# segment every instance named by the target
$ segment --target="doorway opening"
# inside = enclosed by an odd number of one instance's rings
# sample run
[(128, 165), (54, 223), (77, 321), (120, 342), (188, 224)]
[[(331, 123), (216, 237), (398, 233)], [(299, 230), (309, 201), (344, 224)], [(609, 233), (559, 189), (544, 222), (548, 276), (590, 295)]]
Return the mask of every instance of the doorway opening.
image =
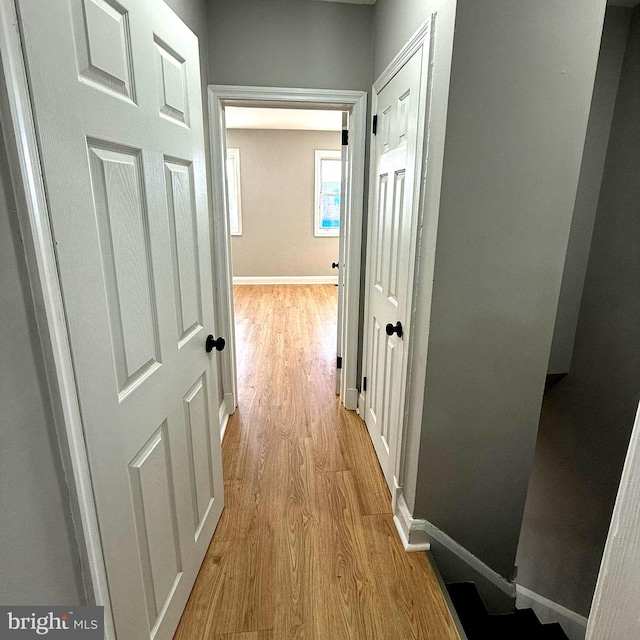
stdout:
[[(229, 347), (221, 362), (220, 416), (232, 414), (238, 403), (238, 375), (234, 313), (234, 285), (245, 286), (248, 282), (259, 283), (313, 282), (337, 285), (337, 322), (335, 359), (336, 391), (346, 409), (356, 410), (358, 397), (357, 382), (358, 323), (360, 301), (360, 282), (366, 102), (365, 92), (321, 90), (210, 86), (210, 101), (213, 195), (215, 275), (217, 294), (217, 332), (226, 337)], [(316, 249), (286, 246), (289, 231), (282, 217), (268, 211), (267, 200), (273, 205), (284, 201), (285, 191), (291, 189), (294, 178), (285, 174), (302, 168), (282, 165), (280, 178), (276, 179), (270, 170), (284, 158), (273, 154), (275, 140), (287, 137), (285, 132), (300, 131), (309, 139), (312, 129), (293, 128), (291, 123), (325, 119), (325, 125), (314, 124), (317, 139), (305, 143), (313, 155), (307, 158), (307, 182), (313, 186), (311, 210), (298, 216), (307, 216), (306, 238)], [(270, 131), (272, 158), (256, 157), (256, 147), (269, 143), (255, 131)], [(244, 145), (249, 166), (256, 167), (257, 181), (247, 182), (244, 178)], [(315, 252), (316, 265), (291, 266), (303, 256)], [(260, 232), (255, 226), (255, 214), (270, 218)], [(278, 255), (269, 251), (268, 234), (277, 240)], [(336, 198), (336, 170), (340, 168), (340, 198)], [(247, 197), (256, 207), (247, 215)], [(250, 218), (254, 219), (251, 231), (246, 225)], [(333, 141), (320, 141), (319, 133)], [(271, 118), (271, 125), (266, 124), (261, 118)], [(235, 252), (237, 256), (234, 269), (232, 256)], [(289, 244), (302, 241), (291, 238)], [(313, 270), (304, 274), (301, 269)]]
[[(321, 322), (315, 331), (322, 334), (323, 368), (336, 366), (340, 352), (337, 326), (340, 258), (341, 224), (346, 156), (343, 152), (343, 126), (347, 127), (348, 113), (335, 110), (299, 109), (229, 106), (225, 111), (227, 162), (226, 171), (227, 201), (231, 242), (231, 264), (234, 298), (237, 388), (239, 396), (257, 373), (254, 366), (255, 346), (251, 332), (265, 332), (265, 316), (276, 315), (281, 321), (280, 330), (296, 334), (300, 340), (316, 340), (303, 334), (312, 314)], [(336, 394), (340, 392), (340, 368), (335, 368)]]

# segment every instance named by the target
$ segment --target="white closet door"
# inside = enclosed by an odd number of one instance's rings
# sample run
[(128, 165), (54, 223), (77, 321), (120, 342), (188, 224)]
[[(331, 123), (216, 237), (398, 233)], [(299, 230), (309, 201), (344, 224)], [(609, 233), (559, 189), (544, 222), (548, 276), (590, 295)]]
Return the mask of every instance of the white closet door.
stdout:
[(411, 235), (415, 225), (417, 212), (413, 210), (416, 163), (420, 162), (417, 147), (423, 48), (419, 48), (377, 94), (377, 131), (372, 159), (372, 178), (375, 182), (374, 195), (370, 208), (367, 294), (368, 298), (367, 331), (367, 385), (365, 409), (365, 420), (389, 488), (393, 493), (393, 472), (401, 427), (406, 359), (404, 338), (409, 328), (407, 311), (414, 260), (411, 254)]

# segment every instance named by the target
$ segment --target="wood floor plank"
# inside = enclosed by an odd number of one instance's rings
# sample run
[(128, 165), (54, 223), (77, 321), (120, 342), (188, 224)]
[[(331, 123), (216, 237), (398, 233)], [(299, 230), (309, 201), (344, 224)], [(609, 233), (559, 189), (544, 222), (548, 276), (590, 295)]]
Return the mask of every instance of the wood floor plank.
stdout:
[(383, 514), (362, 517), (362, 524), (368, 545), (370, 562), (379, 578), (377, 582), (384, 619), (397, 628), (397, 637), (412, 639), (444, 640), (457, 637), (455, 627), (449, 614), (435, 574), (425, 553), (406, 553), (401, 544), (391, 515)]
[(361, 514), (365, 515), (378, 514), (391, 514), (391, 497), (376, 456), (375, 451), (365, 424), (354, 412), (339, 411), (339, 426), (337, 433), (346, 466), (352, 471)]
[(258, 504), (253, 493), (253, 484), (241, 480), (234, 479), (225, 481), (225, 506), (216, 530), (216, 541), (228, 541), (246, 537), (253, 522), (258, 516)]
[(336, 425), (339, 419), (338, 415), (340, 410), (334, 395), (333, 399), (312, 399), (308, 401), (306, 417), (307, 422), (312, 425), (311, 435), (314, 444), (316, 467), (320, 472), (348, 470), (348, 469), (336, 431)]
[(316, 631), (319, 638), (384, 638), (384, 623), (379, 614), (381, 605), (375, 586), (375, 580), (369, 560), (360, 511), (352, 476), (348, 471), (319, 473), (317, 483), (319, 534), (322, 548), (330, 549), (331, 553), (317, 557), (318, 573), (320, 580), (320, 599), (322, 606), (316, 614)]
[(274, 603), (272, 585), (274, 539), (272, 528), (256, 521), (246, 537), (228, 541), (220, 541), (213, 539), (177, 631), (174, 640), (184, 640), (196, 638), (208, 638), (212, 635), (273, 628)]
[(270, 630), (265, 630), (218, 635), (214, 636), (213, 640), (274, 640), (273, 630), (269, 629)]
[(274, 634), (277, 638), (309, 639), (314, 637), (314, 608), (317, 601), (317, 580), (315, 559), (320, 551), (316, 534), (314, 465), (312, 448), (310, 439), (300, 439), (289, 445), (289, 476), (283, 513), (274, 524), (276, 532), (275, 561), (275, 583), (279, 586), (276, 590)]
[(355, 413), (345, 411), (335, 396), (336, 288), (331, 285), (307, 286), (235, 286), (239, 407), (227, 425), (222, 450), (226, 505), (179, 626), (174, 640), (459, 640), (438, 585), (424, 553), (405, 554), (392, 521), (390, 497), (365, 426)]

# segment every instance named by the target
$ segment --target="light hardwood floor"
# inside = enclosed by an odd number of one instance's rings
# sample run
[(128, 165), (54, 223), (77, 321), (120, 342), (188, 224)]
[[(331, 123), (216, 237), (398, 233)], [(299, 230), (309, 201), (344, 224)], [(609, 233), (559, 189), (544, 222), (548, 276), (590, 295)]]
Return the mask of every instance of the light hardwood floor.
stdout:
[(403, 640), (407, 639), (460, 640), (431, 567), (424, 553), (405, 553), (392, 522), (390, 497), (364, 424), (356, 414), (343, 409), (335, 397), (335, 338), (337, 290), (333, 285), (293, 286), (235, 286), (235, 300), (238, 352), (239, 408), (229, 421), (223, 445), (226, 506), (177, 631), (174, 640), (273, 640), (306, 639), (325, 640), (360, 639)]

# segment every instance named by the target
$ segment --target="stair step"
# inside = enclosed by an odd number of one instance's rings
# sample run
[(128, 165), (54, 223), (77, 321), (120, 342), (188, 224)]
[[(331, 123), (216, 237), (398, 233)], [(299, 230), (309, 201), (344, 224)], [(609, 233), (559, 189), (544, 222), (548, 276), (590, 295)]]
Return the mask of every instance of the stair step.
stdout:
[(538, 640), (541, 630), (541, 626), (534, 613), (535, 623), (530, 623), (528, 615), (524, 617), (515, 613), (511, 614), (503, 614), (491, 615), (488, 617), (487, 638), (494, 640)]
[(569, 640), (559, 623), (543, 624), (542, 629), (538, 637), (542, 640)]
[(515, 615), (520, 621), (521, 625), (529, 627), (535, 630), (539, 631), (542, 625), (534, 611), (530, 608), (526, 608), (524, 609), (516, 609)]
[(503, 638), (514, 637), (519, 629), (518, 621), (515, 614), (497, 614), (489, 616), (488, 627), (491, 638)]
[(448, 591), (463, 628), (469, 640), (568, 640), (559, 623), (545, 624), (541, 623), (532, 609), (516, 609), (514, 613), (489, 615), (474, 582), (460, 582), (446, 585)]
[(479, 617), (487, 616), (488, 614), (485, 606), (474, 583), (470, 582), (462, 582), (458, 583), (452, 583), (446, 586), (454, 605), (460, 604), (470, 612)]
[(477, 630), (478, 634), (484, 632), (489, 617), (487, 611), (474, 583), (468, 582), (461, 582), (446, 585), (448, 591), (452, 602), (462, 625), (470, 640), (474, 640), (474, 638), (472, 630)]

